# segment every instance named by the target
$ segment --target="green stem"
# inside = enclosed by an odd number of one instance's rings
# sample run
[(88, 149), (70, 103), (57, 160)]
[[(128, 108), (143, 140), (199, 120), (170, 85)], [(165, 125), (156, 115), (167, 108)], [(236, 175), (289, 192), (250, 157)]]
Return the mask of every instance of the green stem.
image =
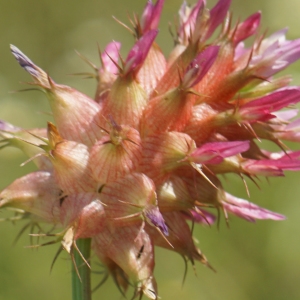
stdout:
[[(91, 286), (90, 273), (91, 275), (90, 269), (82, 259), (80, 255), (76, 249), (74, 249), (74, 258), (80, 277), (79, 279), (74, 265), (72, 265), (72, 300), (91, 300)], [(89, 261), (91, 249), (91, 239), (78, 239), (76, 242), (78, 248), (85, 259)]]

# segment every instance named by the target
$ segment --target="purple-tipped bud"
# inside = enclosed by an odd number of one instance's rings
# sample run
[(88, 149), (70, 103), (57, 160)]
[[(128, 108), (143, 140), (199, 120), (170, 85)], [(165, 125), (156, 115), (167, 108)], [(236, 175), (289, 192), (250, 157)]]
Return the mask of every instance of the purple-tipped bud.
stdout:
[(162, 215), (159, 210), (158, 207), (153, 206), (151, 207), (147, 207), (147, 208), (144, 213), (144, 215), (148, 223), (155, 227), (156, 227), (166, 236), (170, 235), (169, 234), (168, 228), (167, 225), (166, 225)]
[(47, 73), (37, 66), (24, 54), (20, 50), (14, 46), (11, 46), (12, 53), (23, 68), (32, 75), (37, 85), (42, 87), (46, 91), (50, 104), (55, 122), (61, 136), (66, 139), (91, 144), (94, 140), (102, 135), (101, 131), (95, 123), (95, 116), (100, 112), (100, 106), (92, 99), (80, 92), (67, 86), (57, 84), (49, 77)]
[(43, 86), (45, 87), (49, 87), (50, 86), (48, 80), (46, 72), (45, 72), (31, 61), (30, 59), (15, 46), (10, 44), (10, 48), (12, 53), (22, 68), (24, 68), (30, 75), (34, 77), (35, 80)]

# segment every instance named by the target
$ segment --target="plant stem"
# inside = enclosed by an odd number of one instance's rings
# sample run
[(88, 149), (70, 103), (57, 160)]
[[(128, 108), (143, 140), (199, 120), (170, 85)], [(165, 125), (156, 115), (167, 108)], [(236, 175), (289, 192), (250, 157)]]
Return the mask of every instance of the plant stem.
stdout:
[[(72, 300), (91, 300), (91, 288), (90, 269), (82, 259), (79, 253), (74, 248), (74, 259), (79, 272), (80, 278), (78, 276), (75, 267), (72, 263)], [(87, 239), (78, 239), (76, 242), (78, 248), (85, 259), (89, 261), (91, 249), (91, 239), (89, 238)]]

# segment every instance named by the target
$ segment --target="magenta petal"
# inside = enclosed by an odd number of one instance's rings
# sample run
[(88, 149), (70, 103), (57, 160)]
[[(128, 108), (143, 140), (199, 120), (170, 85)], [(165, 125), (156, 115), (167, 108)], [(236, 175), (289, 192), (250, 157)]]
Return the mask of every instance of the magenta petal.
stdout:
[(222, 204), (225, 209), (226, 210), (238, 216), (251, 222), (254, 222), (256, 218), (257, 219), (269, 219), (278, 221), (280, 220), (284, 220), (285, 216), (268, 210), (258, 206), (250, 202), (240, 198), (234, 197), (234, 196), (227, 193), (226, 194), (226, 201), (223, 201)]
[(190, 12), (187, 6), (186, 2), (183, 3), (179, 11), (179, 17), (180, 27), (179, 32), (178, 34), (182, 43), (190, 37), (190, 34), (194, 32), (195, 27), (197, 19), (200, 15), (200, 13), (204, 7), (205, 3), (205, 1), (201, 0), (199, 0), (195, 6), (194, 6)]
[(157, 0), (156, 4), (154, 6), (151, 0), (148, 0), (141, 18), (140, 22), (143, 33), (145, 33), (150, 30), (157, 29), (161, 14), (164, 3), (164, 0)]
[(289, 105), (295, 104), (299, 102), (300, 100), (300, 89), (297, 87), (290, 87), (286, 88), (287, 87), (284, 88), (266, 96), (256, 100), (249, 102), (242, 106), (242, 109), (248, 108), (249, 109), (253, 108), (268, 109), (270, 112), (279, 110)]
[(231, 156), (247, 151), (249, 148), (249, 141), (235, 141), (233, 142), (222, 142), (210, 143), (211, 145), (212, 146), (216, 148), (221, 154), (223, 157), (227, 157)]
[(297, 87), (285, 87), (273, 93), (258, 99), (249, 102), (241, 106), (239, 113), (241, 119), (249, 121), (266, 120), (276, 117), (277, 116), (270, 113), (274, 112), (290, 105), (296, 104), (296, 103), (300, 102), (300, 89)]
[(215, 61), (218, 55), (219, 50), (219, 46), (209, 46), (196, 57), (191, 63), (187, 69), (187, 70), (184, 76), (182, 85), (186, 88), (190, 88), (196, 84), (204, 77)]
[[(277, 160), (271, 160), (273, 161), (268, 164), (276, 167), (280, 168), (283, 170), (296, 171), (300, 170), (300, 161), (287, 157), (289, 156), (285, 156)], [(263, 164), (264, 163), (264, 159), (260, 162)]]
[(289, 159), (286, 157), (285, 157), (275, 160), (264, 159), (260, 160), (249, 160), (242, 165), (243, 169), (251, 174), (255, 175), (268, 176), (284, 176), (283, 171), (286, 170), (292, 171), (296, 171), (300, 170), (300, 161), (291, 158)]
[(143, 31), (144, 32), (146, 32), (148, 28), (150, 23), (151, 23), (152, 13), (153, 15), (154, 6), (151, 0), (148, 0), (143, 12), (142, 16), (141, 17), (140, 24)]
[(197, 163), (210, 164), (217, 164), (222, 162), (224, 158), (228, 157), (247, 151), (249, 148), (249, 141), (237, 141), (233, 142), (217, 142), (207, 143), (200, 147), (195, 150), (191, 155), (192, 160)]
[(158, 30), (150, 30), (140, 38), (132, 48), (129, 53), (126, 59), (124, 70), (124, 75), (128, 74), (130, 72), (137, 69), (144, 61), (146, 58), (151, 46), (155, 39), (158, 33)]
[(260, 24), (261, 16), (261, 12), (256, 12), (258, 13), (255, 13), (249, 17), (243, 22), (239, 24), (236, 31), (235, 32), (234, 37), (233, 39), (235, 44), (237, 44), (242, 41), (256, 33), (257, 30)]
[(193, 209), (194, 210), (190, 210), (190, 212), (192, 216), (192, 218), (191, 219), (190, 215), (186, 214), (185, 215), (187, 219), (190, 219), (197, 223), (200, 223), (204, 225), (210, 225), (214, 224), (215, 220), (216, 220), (216, 216), (202, 209), (197, 209), (197, 211)]
[(219, 25), (222, 23), (229, 9), (231, 2), (231, 0), (219, 0), (217, 4), (211, 9), (210, 13), (209, 26), (208, 30), (206, 34), (206, 39), (208, 39)]

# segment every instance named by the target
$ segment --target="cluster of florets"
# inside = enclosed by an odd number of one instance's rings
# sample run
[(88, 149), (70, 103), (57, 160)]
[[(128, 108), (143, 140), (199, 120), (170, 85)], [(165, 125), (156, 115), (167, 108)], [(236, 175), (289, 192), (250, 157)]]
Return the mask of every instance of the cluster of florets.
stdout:
[[(290, 77), (272, 77), (300, 57), (300, 40), (289, 41), (285, 39), (286, 30), (279, 31), (268, 37), (259, 35), (260, 13), (255, 13), (244, 21), (233, 25), (229, 12), (230, 0), (221, 0), (211, 9), (206, 8), (205, 0), (200, 0), (191, 8), (185, 3), (180, 7), (175, 46), (167, 59), (155, 41), (164, 0), (159, 0), (154, 4), (149, 0), (141, 17), (135, 15), (132, 21), (136, 42), (124, 60), (119, 56), (120, 42), (111, 42), (101, 54), (101, 67), (96, 68), (98, 82), (95, 100), (72, 88), (55, 83), (49, 75), (36, 65), (15, 46), (10, 47), (19, 64), (33, 77), (35, 85), (44, 91), (49, 100), (55, 124), (49, 123), (46, 129), (23, 130), (5, 122), (0, 123), (3, 145), (18, 147), (27, 154), (39, 170), (16, 180), (0, 193), (0, 207), (15, 207), (34, 224), (41, 222), (53, 224), (60, 230), (62, 247), (71, 254), (76, 245), (76, 239), (91, 238), (94, 252), (124, 293), (130, 281), (134, 285), (136, 295), (144, 294), (151, 299), (157, 299), (158, 293), (153, 271), (155, 262), (154, 247), (159, 246), (177, 252), (190, 262), (199, 261), (210, 268), (207, 259), (195, 245), (188, 222), (212, 224), (221, 211), (228, 222), (228, 212), (251, 222), (257, 219), (283, 220), (282, 216), (225, 192), (218, 178), (218, 174), (235, 173), (246, 183), (245, 176), (254, 181), (257, 176), (282, 176), (284, 170), (300, 170), (300, 152), (288, 151), (282, 141), (299, 141), (298, 127), (300, 120), (289, 121), (297, 115), (296, 109), (281, 110), (300, 101), (300, 87), (289, 86)], [(261, 140), (270, 140), (279, 146), (279, 152), (271, 153), (258, 147)], [(251, 36), (255, 36), (253, 45), (247, 48), (243, 41)], [(219, 26), (221, 31), (212, 39), (212, 35)]]

